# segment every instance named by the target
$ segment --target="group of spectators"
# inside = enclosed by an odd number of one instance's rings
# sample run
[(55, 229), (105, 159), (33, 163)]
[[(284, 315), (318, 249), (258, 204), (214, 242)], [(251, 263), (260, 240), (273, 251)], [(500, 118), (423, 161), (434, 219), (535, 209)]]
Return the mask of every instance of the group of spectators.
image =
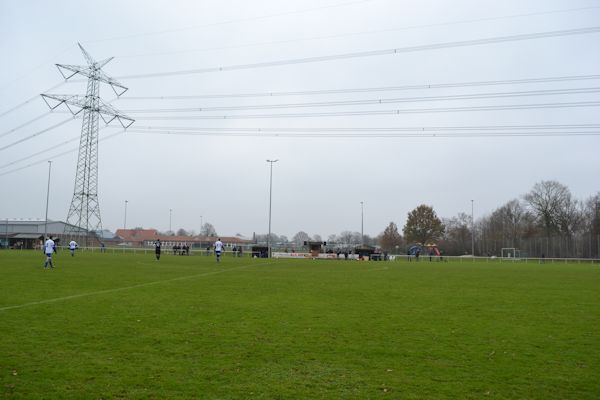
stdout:
[(173, 255), (185, 255), (189, 256), (190, 246), (185, 243), (183, 244), (176, 244), (172, 246)]

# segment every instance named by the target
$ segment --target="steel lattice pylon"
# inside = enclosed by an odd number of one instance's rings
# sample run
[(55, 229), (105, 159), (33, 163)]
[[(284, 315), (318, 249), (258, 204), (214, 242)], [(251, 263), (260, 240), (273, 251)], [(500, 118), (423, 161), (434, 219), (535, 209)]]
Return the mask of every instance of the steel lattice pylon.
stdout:
[[(116, 118), (125, 129), (135, 121), (104, 102), (99, 97), (100, 82), (108, 83), (119, 97), (128, 89), (107, 75), (100, 69), (109, 62), (112, 58), (96, 62), (86, 51), (80, 44), (78, 44), (87, 62), (87, 66), (56, 64), (63, 77), (68, 80), (78, 73), (88, 77), (86, 96), (41, 94), (48, 106), (53, 109), (64, 103), (74, 116), (80, 114), (83, 110), (82, 126), (73, 197), (67, 217), (67, 225), (65, 233), (74, 233), (81, 234), (82, 230), (88, 233), (94, 233), (102, 229), (101, 217), (98, 196), (98, 156), (99, 122), (100, 117), (107, 124)], [(67, 70), (71, 74), (64, 74)]]

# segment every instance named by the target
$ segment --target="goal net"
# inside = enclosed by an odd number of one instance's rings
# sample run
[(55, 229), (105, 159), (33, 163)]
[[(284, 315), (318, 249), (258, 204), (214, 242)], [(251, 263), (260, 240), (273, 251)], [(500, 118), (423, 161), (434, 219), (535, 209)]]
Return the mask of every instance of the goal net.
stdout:
[(515, 248), (502, 248), (501, 251), (501, 257), (504, 258), (512, 259), (516, 258), (520, 258), (520, 250)]

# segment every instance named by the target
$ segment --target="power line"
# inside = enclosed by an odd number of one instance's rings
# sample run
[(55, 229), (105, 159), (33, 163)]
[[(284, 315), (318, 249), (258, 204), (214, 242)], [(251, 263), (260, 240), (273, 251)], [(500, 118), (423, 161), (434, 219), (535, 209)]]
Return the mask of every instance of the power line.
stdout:
[[(79, 147), (74, 147), (68, 150), (51, 156), (42, 160), (37, 161), (18, 168), (7, 171), (0, 173), (0, 176), (2, 176), (22, 170), (45, 162), (49, 160), (52, 160), (65, 155), (78, 151)], [(99, 139), (99, 141), (102, 141), (110, 139), (126, 131), (125, 129), (118, 132), (104, 137)], [(17, 163), (16, 161), (11, 164)]]
[(128, 39), (146, 36), (150, 36), (166, 34), (217, 26), (242, 22), (246, 22), (277, 17), (321, 10), (331, 8), (341, 7), (374, 1), (376, 0), (358, 0), (332, 5), (315, 7), (297, 10), (252, 17), (241, 18), (212, 23), (173, 29), (142, 33), (113, 37), (109, 38), (86, 41), (82, 43), (92, 43)]
[(510, 125), (466, 126), (425, 126), (403, 127), (357, 127), (353, 128), (341, 127), (304, 127), (298, 128), (276, 127), (241, 128), (231, 127), (226, 128), (200, 127), (166, 126), (142, 126), (136, 125), (134, 129), (149, 131), (153, 130), (162, 131), (193, 131), (200, 132), (204, 131), (217, 132), (247, 132), (251, 133), (272, 132), (293, 132), (297, 133), (302, 132), (405, 132), (471, 131), (495, 131), (518, 130), (562, 130), (571, 129), (580, 130), (595, 129), (600, 130), (600, 124), (556, 124), (552, 125)]
[[(561, 125), (504, 125), (482, 126), (434, 126), (412, 127), (392, 127), (326, 128), (322, 127), (318, 128), (222, 128), (151, 126), (138, 126), (128, 129), (127, 132), (140, 133), (155, 133), (165, 135), (181, 135), (202, 136), (206, 135), (215, 136), (221, 135), (226, 136), (239, 136), (231, 134), (239, 133), (254, 134), (242, 136), (252, 136), (263, 137), (265, 133), (269, 134), (278, 133), (336, 133), (352, 132), (356, 133), (365, 132), (388, 133), (401, 132), (430, 133), (434, 132), (475, 131), (503, 131), (520, 130), (524, 131), (563, 130), (578, 130), (584, 132), (591, 129), (600, 130), (600, 124), (563, 124)], [(0, 169), (6, 168), (63, 146), (78, 139), (75, 137), (19, 159), (0, 165)], [(106, 126), (99, 129), (114, 127)], [(331, 135), (331, 137), (338, 137), (338, 135)], [(372, 137), (371, 134), (364, 137)]]
[(488, 17), (430, 24), (414, 25), (397, 28), (384, 29), (354, 32), (344, 33), (340, 34), (324, 35), (302, 38), (282, 40), (250, 43), (249, 44), (191, 49), (187, 49), (175, 51), (160, 52), (137, 54), (128, 54), (117, 56), (120, 58), (128, 58), (151, 57), (199, 52), (236, 49), (277, 44), (284, 44), (314, 40), (331, 39), (344, 37), (394, 32), (415, 29), (438, 27), (489, 21), (554, 14), (586, 10), (600, 8), (600, 6), (584, 7), (531, 13), (517, 14), (495, 17)]
[(149, 130), (131, 128), (128, 132), (132, 133), (166, 135), (197, 136), (243, 137), (282, 137), (305, 138), (402, 138), (417, 137), (422, 138), (426, 137), (437, 138), (437, 137), (448, 138), (495, 137), (546, 137), (569, 136), (600, 136), (600, 130), (592, 131), (576, 131), (542, 132), (529, 131), (523, 132), (446, 132), (429, 132), (425, 131), (410, 133), (389, 132), (361, 133), (322, 133), (262, 132), (212, 132), (208, 131), (196, 132), (180, 132)]
[(0, 134), (0, 138), (8, 135), (39, 120), (51, 114), (50, 110), (47, 112), (42, 114), (17, 126), (17, 127), (11, 129)]
[(24, 138), (22, 138), (16, 141), (2, 147), (0, 147), (0, 151), (2, 151), (6, 149), (14, 146), (21, 143), (34, 138), (42, 134), (61, 126), (75, 119), (73, 117), (66, 120), (64, 120), (56, 124), (44, 129)]
[[(46, 61), (39, 64), (30, 69), (19, 76), (11, 80), (0, 85), (0, 92), (14, 83), (24, 78), (30, 74), (34, 71), (50, 64), (53, 64), (53, 61)], [(61, 52), (55, 53), (53, 60), (57, 57), (67, 52), (67, 50), (70, 50), (72, 46), (64, 48)]]
[(359, 88), (333, 89), (302, 91), (272, 92), (240, 93), (196, 95), (152, 96), (130, 96), (119, 98), (120, 101), (127, 100), (187, 100), (200, 99), (223, 98), (271, 97), (321, 95), (374, 92), (387, 91), (397, 91), (427, 89), (433, 89), (482, 86), (508, 85), (519, 84), (542, 83), (600, 79), (600, 75), (577, 75), (573, 76), (564, 76), (541, 78), (533, 78), (487, 81), (480, 81), (449, 83), (420, 84), (416, 85), (389, 86), (383, 87)]
[(273, 114), (220, 115), (170, 116), (150, 116), (146, 117), (135, 116), (135, 120), (220, 120), (276, 118), (328, 117), (333, 116), (353, 116), (376, 115), (394, 115), (420, 113), (442, 113), (451, 112), (484, 111), (515, 110), (532, 109), (568, 108), (583, 107), (595, 107), (600, 106), (600, 101), (585, 101), (583, 102), (555, 103), (521, 104), (505, 105), (477, 106), (411, 109), (377, 110), (344, 111), (328, 112), (301, 113)]
[[(5, 111), (0, 114), (0, 118), (24, 106), (37, 99), (39, 99), (39, 94), (35, 94), (37, 95), (33, 96), (27, 100)], [(46, 92), (51, 91), (65, 84), (66, 82), (64, 81), (60, 83), (47, 89)], [(1, 134), (0, 137), (1, 137), (5, 134)]]
[(77, 137), (70, 139), (50, 147), (29, 155), (2, 165), (0, 165), (0, 169), (2, 169), (13, 165), (29, 159), (39, 155), (71, 143), (72, 142), (78, 139), (78, 137)]
[(390, 104), (394, 103), (463, 100), (478, 99), (487, 99), (519, 97), (559, 95), (600, 93), (600, 87), (590, 87), (588, 88), (554, 89), (547, 89), (528, 91), (498, 92), (450, 95), (415, 97), (393, 98), (364, 99), (362, 100), (343, 100), (324, 102), (314, 102), (252, 105), (230, 106), (219, 106), (184, 108), (142, 109), (126, 109), (122, 112), (139, 113), (191, 112), (229, 111), (234, 110), (249, 110), (270, 109), (293, 108), (327, 107), (365, 105)]
[(242, 64), (226, 66), (174, 71), (119, 76), (114, 79), (139, 79), (207, 73), (259, 68), (295, 64), (319, 62), (336, 60), (377, 56), (432, 50), (489, 44), (547, 38), (554, 37), (577, 35), (596, 33), (600, 32), (600, 27), (590, 27), (584, 28), (524, 34), (460, 41), (439, 43), (433, 44), (389, 49), (358, 52), (332, 55), (300, 58), (247, 64)]

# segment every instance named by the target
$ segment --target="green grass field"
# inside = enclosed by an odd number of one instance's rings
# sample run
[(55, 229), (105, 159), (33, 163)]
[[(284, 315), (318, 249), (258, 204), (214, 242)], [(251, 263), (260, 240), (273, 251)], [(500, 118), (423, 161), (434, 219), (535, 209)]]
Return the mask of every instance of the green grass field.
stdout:
[(42, 252), (0, 251), (0, 398), (161, 399), (364, 399), (600, 399), (600, 265), (572, 264), (382, 262), (226, 259), (218, 266), (212, 257), (163, 256), (159, 263), (151, 255), (80, 253), (73, 258), (63, 251), (56, 256), (57, 269), (44, 271)]

